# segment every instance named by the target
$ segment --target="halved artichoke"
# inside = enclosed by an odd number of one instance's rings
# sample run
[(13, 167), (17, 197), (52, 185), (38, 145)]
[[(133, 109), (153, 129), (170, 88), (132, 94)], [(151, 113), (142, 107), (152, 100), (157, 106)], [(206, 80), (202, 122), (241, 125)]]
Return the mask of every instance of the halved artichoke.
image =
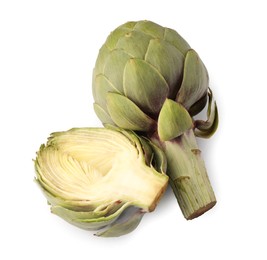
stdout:
[(75, 128), (70, 130), (51, 134), (46, 145), (41, 146), (35, 161), (36, 181), (42, 189), (51, 207), (52, 212), (78, 227), (90, 230), (98, 230), (97, 236), (119, 236), (129, 233), (137, 227), (144, 213), (153, 211), (166, 188), (169, 178), (165, 175), (166, 165), (166, 160), (163, 152), (150, 142), (137, 136), (134, 132), (110, 128)]

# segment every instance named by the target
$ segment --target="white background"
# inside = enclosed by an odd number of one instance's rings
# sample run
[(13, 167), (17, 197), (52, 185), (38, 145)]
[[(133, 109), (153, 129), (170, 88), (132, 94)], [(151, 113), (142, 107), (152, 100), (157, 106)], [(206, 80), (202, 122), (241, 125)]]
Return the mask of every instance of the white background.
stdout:
[[(0, 187), (1, 211), (0, 217), (1, 259), (188, 259), (257, 259), (267, 259), (266, 239), (267, 229), (267, 175), (266, 164), (267, 142), (266, 137), (267, 39), (266, 34), (267, 10), (265, 0), (241, 1), (190, 0), (186, 1), (138, 1), (78, 1), (59, 0), (33, 1), (10, 1), (0, 1), (0, 132), (1, 136)], [(110, 32), (125, 21), (147, 19), (177, 30), (200, 55), (208, 69), (212, 88), (219, 107), (220, 123), (218, 131), (211, 139), (198, 141), (219, 203), (210, 211), (194, 221), (185, 221), (170, 189), (154, 212), (145, 216), (137, 229), (129, 235), (118, 238), (100, 238), (70, 225), (51, 213), (44, 197), (34, 182), (33, 160), (35, 153), (51, 132), (86, 126), (102, 126), (94, 114), (92, 105), (91, 82), (92, 71), (98, 51)]]

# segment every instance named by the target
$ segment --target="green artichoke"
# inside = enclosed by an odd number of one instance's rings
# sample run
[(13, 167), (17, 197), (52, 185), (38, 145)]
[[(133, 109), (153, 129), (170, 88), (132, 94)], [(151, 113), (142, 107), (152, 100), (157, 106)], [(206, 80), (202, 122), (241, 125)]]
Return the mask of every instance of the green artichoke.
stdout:
[[(209, 79), (207, 69), (198, 55), (176, 31), (161, 26), (150, 21), (140, 21), (136, 22), (128, 22), (115, 29), (109, 36), (99, 52), (93, 74), (93, 83), (94, 109), (97, 115), (104, 125), (114, 125), (126, 129), (135, 131), (140, 135), (146, 136), (163, 150), (167, 157), (167, 173), (170, 178), (170, 182), (185, 217), (189, 220), (200, 215), (215, 205), (216, 199), (208, 178), (205, 167), (196, 142), (195, 136), (204, 137), (209, 137), (216, 131), (218, 123), (218, 113), (216, 104), (209, 86)], [(194, 116), (204, 109), (207, 103), (207, 120), (194, 120)]]
[(164, 174), (166, 167), (166, 159), (163, 152), (154, 145), (130, 131), (118, 129), (92, 128), (75, 128), (65, 132), (52, 133), (46, 145), (42, 145), (35, 160), (36, 180), (43, 191), (51, 207), (52, 212), (78, 227), (90, 230), (98, 230), (97, 236), (119, 236), (129, 233), (137, 227), (144, 213), (153, 211), (166, 188), (168, 181), (168, 176)]

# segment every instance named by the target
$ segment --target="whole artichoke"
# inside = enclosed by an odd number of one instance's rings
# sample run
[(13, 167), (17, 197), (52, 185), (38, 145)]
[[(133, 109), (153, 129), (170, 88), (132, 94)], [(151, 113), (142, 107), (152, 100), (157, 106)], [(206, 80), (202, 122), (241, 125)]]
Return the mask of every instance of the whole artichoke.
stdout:
[(52, 133), (46, 145), (42, 145), (35, 160), (36, 180), (43, 191), (51, 207), (52, 212), (74, 225), (89, 230), (98, 230), (96, 235), (108, 237), (113, 236), (120, 236), (128, 233), (136, 228), (145, 213), (153, 211), (166, 188), (168, 181), (168, 176), (164, 174), (166, 166), (164, 153), (154, 145), (136, 135), (132, 132), (119, 129), (91, 128), (75, 128), (68, 131)]
[[(209, 137), (215, 132), (218, 122), (218, 116), (217, 107), (209, 87), (209, 80), (206, 68), (198, 55), (176, 31), (161, 26), (150, 21), (139, 21), (137, 22), (128, 22), (115, 29), (109, 36), (100, 50), (95, 66), (93, 76), (93, 95), (95, 100), (94, 108), (97, 115), (104, 125), (114, 125), (126, 129), (134, 130), (139, 134), (147, 137), (162, 148), (166, 155), (168, 164), (167, 173), (170, 178), (170, 182), (185, 217), (189, 220), (200, 215), (215, 205), (216, 200), (211, 186), (194, 136)], [(203, 110), (208, 101), (207, 120), (194, 120), (193, 116)]]

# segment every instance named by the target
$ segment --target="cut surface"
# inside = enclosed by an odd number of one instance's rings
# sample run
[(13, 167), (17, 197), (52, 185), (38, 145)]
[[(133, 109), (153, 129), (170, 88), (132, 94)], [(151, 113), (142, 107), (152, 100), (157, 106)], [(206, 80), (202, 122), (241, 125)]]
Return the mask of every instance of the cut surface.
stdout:
[(118, 201), (131, 204), (142, 208), (146, 211), (150, 211), (154, 209), (159, 198), (166, 188), (168, 178), (145, 164), (145, 161), (140, 144), (132, 143), (128, 138), (116, 131), (105, 129), (93, 129), (74, 129), (66, 132), (56, 133), (51, 137), (47, 145), (42, 147), (39, 152), (36, 161), (36, 166), (38, 174), (38, 179), (48, 192), (67, 201), (78, 201), (85, 204), (104, 205)]
[(213, 201), (204, 206), (200, 208), (189, 216), (188, 215), (187, 220), (191, 220), (200, 216), (208, 211), (213, 207), (215, 206), (216, 202), (217, 201)]

